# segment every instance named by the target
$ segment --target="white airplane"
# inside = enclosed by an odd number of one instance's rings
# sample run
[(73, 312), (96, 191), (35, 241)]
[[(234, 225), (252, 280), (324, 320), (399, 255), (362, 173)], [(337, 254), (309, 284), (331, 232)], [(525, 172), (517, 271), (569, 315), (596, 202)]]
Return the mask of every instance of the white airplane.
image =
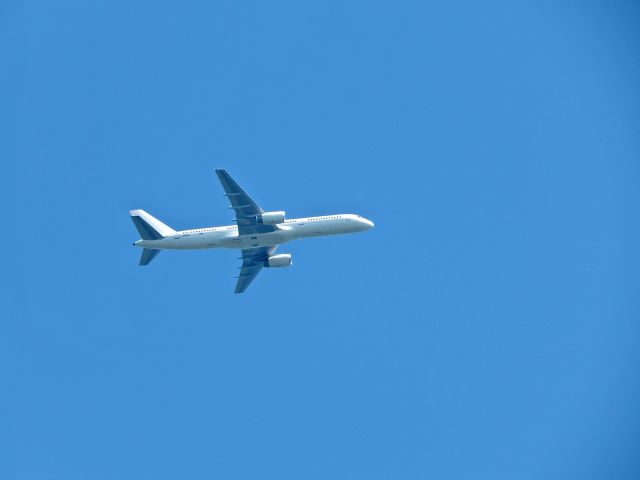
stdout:
[(224, 247), (241, 250), (243, 262), (234, 293), (243, 293), (263, 267), (288, 267), (292, 265), (291, 254), (273, 255), (278, 246), (294, 239), (359, 232), (372, 228), (375, 224), (366, 218), (353, 214), (339, 214), (305, 218), (285, 219), (285, 211), (276, 211), (266, 212), (250, 198), (225, 170), (215, 170), (235, 213), (237, 225), (222, 226), (176, 231), (143, 210), (130, 210), (131, 218), (142, 238), (132, 244), (143, 248), (139, 265), (147, 265), (163, 249), (200, 249)]

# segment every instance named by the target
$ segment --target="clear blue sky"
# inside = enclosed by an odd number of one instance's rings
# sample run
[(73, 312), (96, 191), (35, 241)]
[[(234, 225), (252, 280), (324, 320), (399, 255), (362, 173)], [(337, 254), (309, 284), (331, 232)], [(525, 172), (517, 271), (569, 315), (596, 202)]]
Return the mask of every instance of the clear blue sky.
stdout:
[[(284, 2), (3, 1), (0, 7), (0, 119), (3, 180), (3, 311), (0, 334), (0, 478), (21, 480), (192, 479), (640, 479), (640, 253), (639, 194), (640, 170), (640, 7), (632, 1)], [(213, 169), (226, 168), (265, 209), (284, 209), (292, 216), (355, 212), (375, 220), (376, 228), (364, 234), (295, 242), (280, 250), (294, 254), (293, 269), (263, 272), (244, 295), (233, 296), (238, 254), (232, 251), (162, 252), (148, 268), (138, 268), (137, 234), (127, 210), (142, 207), (177, 229), (230, 223), (232, 217)]]

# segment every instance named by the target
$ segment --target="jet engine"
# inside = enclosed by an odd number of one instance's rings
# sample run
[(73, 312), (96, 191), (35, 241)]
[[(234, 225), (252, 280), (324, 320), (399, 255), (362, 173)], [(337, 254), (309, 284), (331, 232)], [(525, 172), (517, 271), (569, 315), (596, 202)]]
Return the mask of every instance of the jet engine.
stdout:
[(285, 219), (285, 211), (275, 211), (271, 212), (265, 212), (257, 216), (258, 223), (268, 225), (273, 225), (277, 224), (284, 223)]
[(291, 254), (280, 254), (271, 256), (266, 260), (265, 265), (267, 267), (288, 267), (292, 265), (292, 258)]

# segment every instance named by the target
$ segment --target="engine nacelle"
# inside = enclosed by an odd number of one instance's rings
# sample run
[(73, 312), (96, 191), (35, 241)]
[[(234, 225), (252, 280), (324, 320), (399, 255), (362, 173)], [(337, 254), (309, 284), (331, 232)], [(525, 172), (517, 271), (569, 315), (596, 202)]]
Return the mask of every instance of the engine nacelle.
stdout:
[(257, 216), (258, 223), (268, 225), (273, 225), (277, 224), (284, 223), (285, 219), (285, 211), (275, 211), (271, 212), (265, 212)]
[(265, 265), (267, 267), (288, 267), (292, 265), (292, 258), (291, 254), (280, 254), (271, 256), (266, 260)]

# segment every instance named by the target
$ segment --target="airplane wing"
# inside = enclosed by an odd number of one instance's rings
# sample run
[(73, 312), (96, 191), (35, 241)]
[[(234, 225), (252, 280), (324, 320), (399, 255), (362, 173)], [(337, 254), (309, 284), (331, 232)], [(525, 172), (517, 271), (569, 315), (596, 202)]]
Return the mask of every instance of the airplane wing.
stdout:
[(239, 235), (262, 233), (276, 231), (277, 227), (273, 225), (265, 225), (258, 223), (258, 215), (264, 213), (264, 210), (252, 200), (232, 178), (224, 169), (217, 169), (215, 171), (225, 191), (225, 196), (227, 196), (236, 215), (236, 220)]
[(234, 293), (240, 293), (244, 292), (262, 269), (266, 260), (275, 251), (277, 247), (274, 246), (270, 247), (261, 247), (242, 250), (242, 258), (243, 262)]

